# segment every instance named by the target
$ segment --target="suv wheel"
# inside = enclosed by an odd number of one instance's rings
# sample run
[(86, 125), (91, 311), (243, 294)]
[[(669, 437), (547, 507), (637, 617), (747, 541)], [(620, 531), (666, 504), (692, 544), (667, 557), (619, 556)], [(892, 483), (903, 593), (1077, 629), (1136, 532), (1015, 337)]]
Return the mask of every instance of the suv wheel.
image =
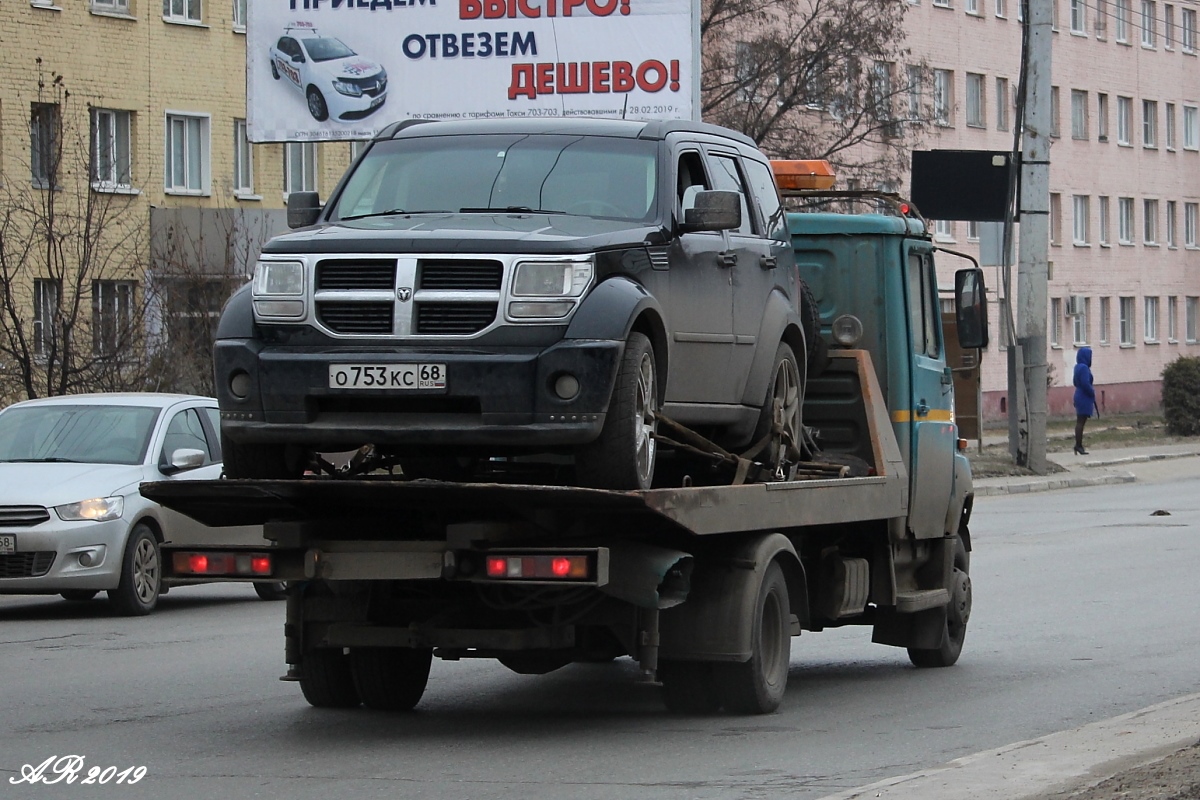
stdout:
[(780, 433), (772, 436), (762, 456), (763, 461), (773, 467), (780, 461), (788, 441), (796, 448), (800, 448), (802, 423), (802, 397), (800, 372), (793, 349), (787, 343), (780, 343), (775, 356), (771, 379), (760, 415), (754, 438), (756, 442), (773, 433), (775, 422), (775, 407), (780, 408)]
[(654, 352), (649, 340), (644, 334), (633, 332), (626, 343), (602, 431), (595, 441), (579, 449), (575, 457), (577, 482), (584, 487), (624, 490), (648, 490), (652, 483), (657, 450), (655, 437), (658, 405), (657, 387), (658, 379)]

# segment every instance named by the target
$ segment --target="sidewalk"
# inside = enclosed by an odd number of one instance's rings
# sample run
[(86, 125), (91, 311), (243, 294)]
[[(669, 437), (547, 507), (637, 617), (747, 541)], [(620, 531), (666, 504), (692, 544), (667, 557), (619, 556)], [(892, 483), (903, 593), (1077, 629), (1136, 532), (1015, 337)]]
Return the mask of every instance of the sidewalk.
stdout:
[[(1141, 446), (1103, 449), (1089, 445), (1089, 455), (1081, 456), (1069, 451), (1047, 454), (1047, 459), (1067, 471), (1041, 476), (1020, 476), (981, 478), (974, 481), (976, 496), (1011, 494), (1133, 482), (1137, 479), (1128, 469), (1128, 465), (1153, 461), (1200, 456), (1200, 442), (1179, 444), (1166, 443)], [(1000, 445), (1008, 440), (1002, 436), (984, 436), (984, 445)]]

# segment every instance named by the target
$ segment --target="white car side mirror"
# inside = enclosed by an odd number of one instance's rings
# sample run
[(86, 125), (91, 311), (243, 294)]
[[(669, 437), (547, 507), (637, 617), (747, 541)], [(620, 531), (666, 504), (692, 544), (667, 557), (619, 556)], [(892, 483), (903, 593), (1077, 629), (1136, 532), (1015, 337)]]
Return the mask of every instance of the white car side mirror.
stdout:
[(175, 472), (192, 469), (203, 466), (205, 458), (205, 454), (202, 450), (187, 448), (182, 448), (174, 451), (171, 455), (170, 466), (169, 470), (163, 471)]

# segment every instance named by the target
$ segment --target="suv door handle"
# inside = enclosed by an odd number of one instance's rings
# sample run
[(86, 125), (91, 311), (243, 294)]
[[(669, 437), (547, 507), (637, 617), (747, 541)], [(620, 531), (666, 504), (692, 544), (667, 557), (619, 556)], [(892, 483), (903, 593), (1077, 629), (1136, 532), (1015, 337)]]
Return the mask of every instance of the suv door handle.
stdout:
[(718, 266), (728, 268), (734, 267), (737, 263), (738, 259), (737, 253), (733, 251), (724, 251), (717, 253), (717, 262)]
[(760, 258), (760, 266), (765, 270), (776, 269), (778, 262), (776, 256), (765, 255)]

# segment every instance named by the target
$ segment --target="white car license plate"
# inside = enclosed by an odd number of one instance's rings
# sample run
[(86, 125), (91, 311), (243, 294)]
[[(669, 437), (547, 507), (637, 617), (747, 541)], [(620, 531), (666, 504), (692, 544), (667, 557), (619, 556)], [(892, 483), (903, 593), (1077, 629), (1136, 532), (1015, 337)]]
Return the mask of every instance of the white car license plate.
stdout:
[(329, 366), (329, 388), (348, 389), (421, 390), (445, 390), (447, 367), (443, 364), (335, 364)]
[(0, 535), (0, 554), (14, 554), (16, 551), (16, 536), (11, 534)]

